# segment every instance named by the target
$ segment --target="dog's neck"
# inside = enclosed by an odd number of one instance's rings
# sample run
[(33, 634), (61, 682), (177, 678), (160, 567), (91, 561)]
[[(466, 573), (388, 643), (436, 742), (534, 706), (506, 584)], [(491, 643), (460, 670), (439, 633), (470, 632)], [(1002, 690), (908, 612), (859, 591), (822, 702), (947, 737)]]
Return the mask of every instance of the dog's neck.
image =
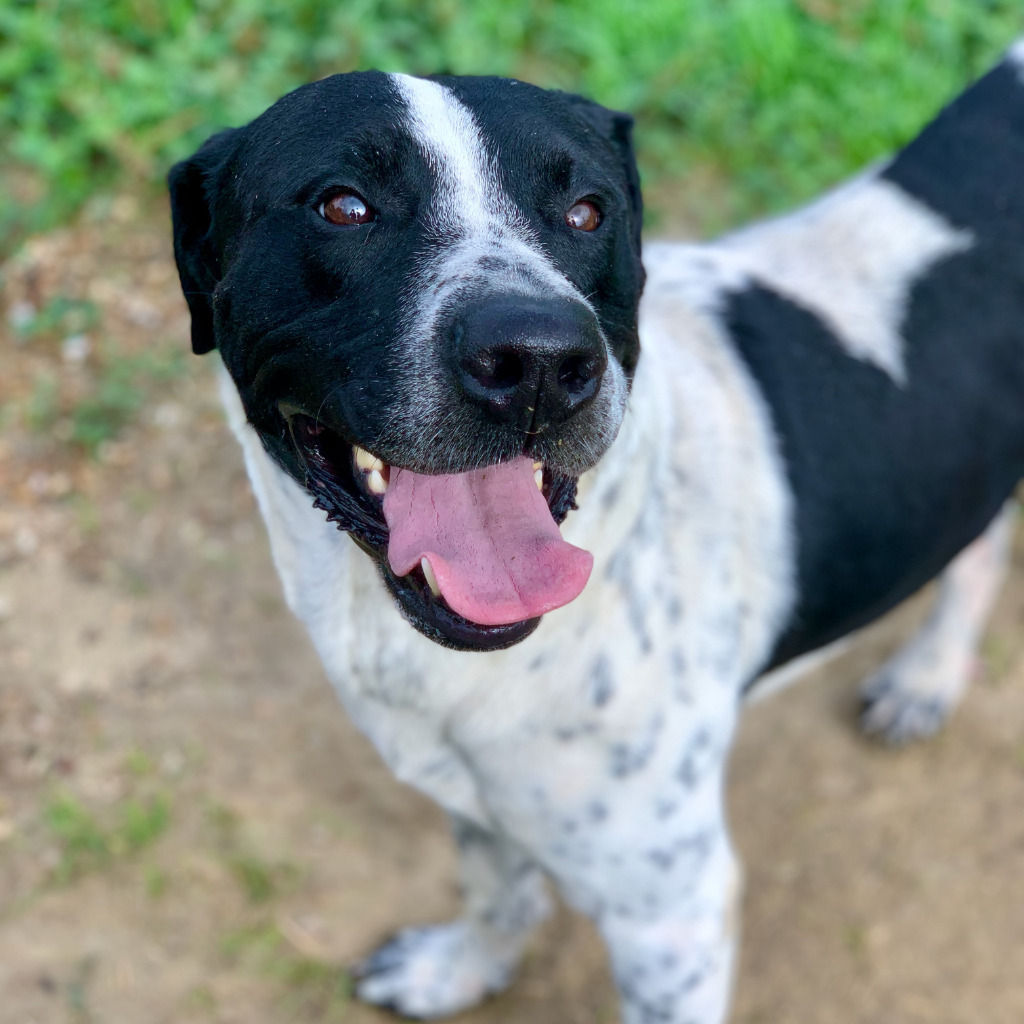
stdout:
[(562, 527), (563, 534), (567, 540), (593, 553), (595, 557), (594, 577), (598, 576), (602, 568), (638, 526), (651, 496), (651, 486), (665, 470), (666, 440), (670, 426), (670, 397), (663, 381), (659, 381), (657, 354), (653, 353), (641, 357), (633, 382), (631, 396), (616, 440), (598, 465), (581, 476), (577, 491), (578, 509), (570, 513)]

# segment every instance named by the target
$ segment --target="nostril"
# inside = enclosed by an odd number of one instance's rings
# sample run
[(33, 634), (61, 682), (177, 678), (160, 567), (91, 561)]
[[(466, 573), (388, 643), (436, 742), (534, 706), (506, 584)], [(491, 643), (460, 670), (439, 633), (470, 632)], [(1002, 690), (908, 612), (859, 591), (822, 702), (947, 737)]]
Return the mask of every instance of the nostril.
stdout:
[(498, 353), (491, 361), (493, 368), (490, 375), (494, 382), (492, 386), (500, 388), (516, 387), (522, 380), (524, 375), (523, 363), (520, 357), (512, 353)]
[(571, 395), (577, 395), (584, 391), (602, 372), (602, 368), (597, 360), (590, 356), (577, 354), (564, 359), (559, 367), (557, 377), (560, 387)]
[(571, 393), (578, 391), (585, 381), (582, 375), (582, 356), (573, 356), (564, 360), (561, 364), (558, 371), (558, 381), (560, 386)]
[(524, 366), (521, 357), (512, 352), (504, 351), (485, 350), (477, 353), (463, 364), (466, 371), (486, 390), (507, 390), (517, 387), (524, 377)]

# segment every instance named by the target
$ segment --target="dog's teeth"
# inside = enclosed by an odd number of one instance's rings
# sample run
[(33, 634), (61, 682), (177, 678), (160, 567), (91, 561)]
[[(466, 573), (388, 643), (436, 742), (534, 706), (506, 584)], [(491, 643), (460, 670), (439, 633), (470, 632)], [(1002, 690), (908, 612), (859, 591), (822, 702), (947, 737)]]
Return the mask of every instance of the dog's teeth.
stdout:
[(377, 460), (381, 469), (375, 468), (370, 471), (366, 481), (366, 485), (369, 491), (374, 494), (380, 496), (385, 494), (388, 487), (388, 483), (381, 471), (384, 465)]
[(534, 477), (538, 490), (543, 490), (543, 468), (535, 468)]
[(383, 471), (385, 464), (379, 459), (360, 447), (354, 445), (354, 457), (355, 463), (358, 469), (364, 472)]
[(420, 564), (423, 574), (434, 597), (439, 597), (441, 593), (435, 574), (427, 558), (423, 557)]

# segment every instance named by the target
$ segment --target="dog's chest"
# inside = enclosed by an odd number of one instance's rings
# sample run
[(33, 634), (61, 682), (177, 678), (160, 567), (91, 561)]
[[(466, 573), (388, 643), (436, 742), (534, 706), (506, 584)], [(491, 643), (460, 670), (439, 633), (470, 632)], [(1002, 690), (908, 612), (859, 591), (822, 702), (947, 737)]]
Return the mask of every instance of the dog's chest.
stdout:
[[(656, 298), (649, 306), (647, 344), (620, 436), (596, 469), (582, 479), (578, 507), (562, 527), (566, 539), (593, 552), (596, 564), (589, 584), (577, 601), (545, 617), (534, 635), (507, 651), (480, 654), (451, 652), (429, 641), (405, 623), (369, 559), (314, 508), (308, 494), (271, 462), (243, 415), (234, 388), (224, 387), (224, 399), (243, 450), (289, 605), (306, 626), (346, 709), (397, 773), (449, 807), (479, 816), (479, 781), (484, 778), (491, 798), (507, 779), (566, 773), (596, 786), (640, 773), (660, 757), (676, 756), (708, 722), (729, 723), (736, 693), (766, 655), (789, 602), (785, 492), (763, 413), (721, 339), (668, 303), (663, 309)], [(675, 341), (679, 330), (688, 336), (685, 350)]]

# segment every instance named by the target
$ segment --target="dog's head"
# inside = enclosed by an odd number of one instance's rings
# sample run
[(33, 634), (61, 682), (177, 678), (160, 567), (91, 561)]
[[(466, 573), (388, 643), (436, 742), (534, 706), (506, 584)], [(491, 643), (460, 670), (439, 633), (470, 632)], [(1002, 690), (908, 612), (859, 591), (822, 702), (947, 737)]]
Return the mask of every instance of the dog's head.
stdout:
[(498, 78), (415, 78), (371, 72), (340, 75), (295, 90), (245, 128), (219, 133), (170, 173), (175, 251), (198, 354), (218, 348), (253, 425), (273, 459), (313, 494), (318, 506), (374, 558), (409, 621), (432, 639), (456, 648), (486, 650), (507, 646), (527, 636), (543, 613), (576, 597), (590, 572), (591, 557), (561, 540), (556, 526), (573, 506), (576, 479), (603, 456), (618, 431), (638, 354), (637, 309), (643, 282), (640, 248), (641, 198), (630, 141), (631, 119), (580, 98)]

